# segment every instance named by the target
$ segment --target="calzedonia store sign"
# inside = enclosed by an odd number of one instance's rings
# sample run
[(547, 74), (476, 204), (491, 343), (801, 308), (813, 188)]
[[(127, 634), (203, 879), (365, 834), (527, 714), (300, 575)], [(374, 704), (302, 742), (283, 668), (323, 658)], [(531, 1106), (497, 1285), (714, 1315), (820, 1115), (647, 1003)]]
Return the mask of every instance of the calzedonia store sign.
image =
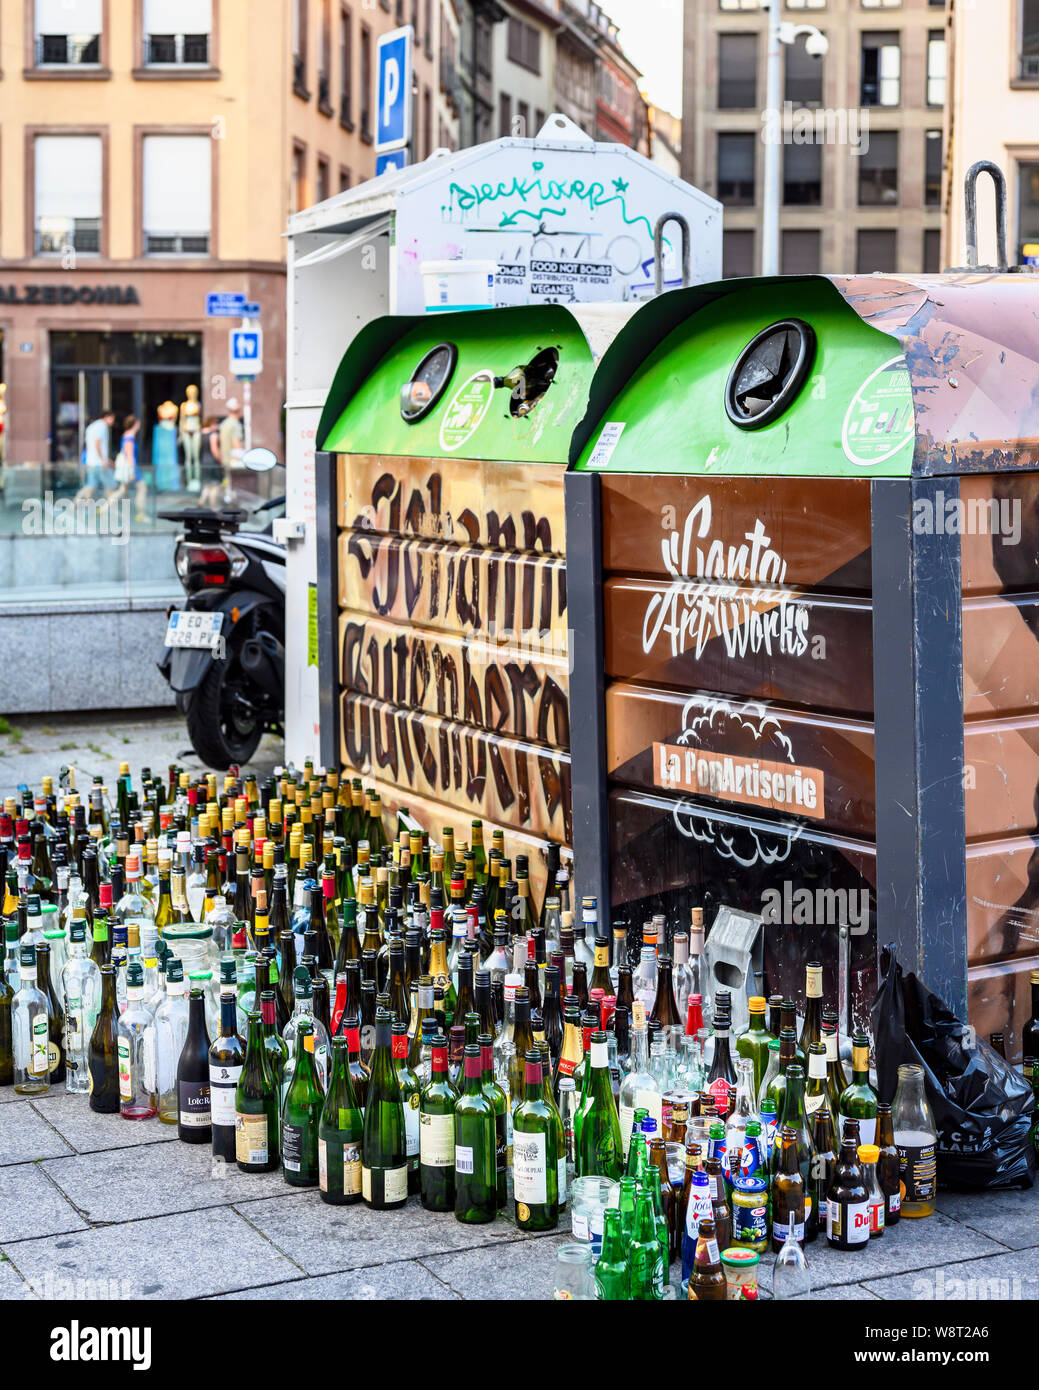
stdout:
[(107, 285), (29, 284), (21, 286), (0, 284), (0, 304), (49, 305), (59, 305), (70, 306), (80, 304), (139, 305), (141, 301), (134, 285)]

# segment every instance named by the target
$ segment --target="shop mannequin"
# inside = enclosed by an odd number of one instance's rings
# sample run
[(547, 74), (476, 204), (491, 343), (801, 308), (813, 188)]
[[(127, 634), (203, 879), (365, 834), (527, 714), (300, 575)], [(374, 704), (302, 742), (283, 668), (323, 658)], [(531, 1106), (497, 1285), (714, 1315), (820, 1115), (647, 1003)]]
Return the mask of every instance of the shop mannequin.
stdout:
[(170, 400), (158, 406), (158, 422), (153, 432), (151, 453), (155, 476), (155, 487), (157, 491), (175, 492), (180, 490), (180, 474), (177, 449), (177, 429), (178, 407)]
[(198, 386), (190, 385), (186, 389), (186, 399), (181, 403), (179, 411), (179, 441), (183, 455), (185, 476), (185, 486), (188, 491), (198, 492), (201, 485), (200, 474), (201, 414)]

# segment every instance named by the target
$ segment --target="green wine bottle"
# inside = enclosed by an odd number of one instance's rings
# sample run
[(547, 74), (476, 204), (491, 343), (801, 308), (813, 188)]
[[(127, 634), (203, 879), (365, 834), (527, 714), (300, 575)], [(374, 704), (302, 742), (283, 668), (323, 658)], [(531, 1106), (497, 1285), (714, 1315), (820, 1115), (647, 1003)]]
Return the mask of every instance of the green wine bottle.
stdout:
[(118, 1037), (119, 1014), (116, 989), (116, 966), (109, 964), (100, 966), (101, 982), (101, 1000), (99, 1012), (90, 1040), (88, 1055), (88, 1071), (90, 1079), (89, 1107), (98, 1113), (115, 1114), (119, 1112)]
[(525, 1096), (516, 1109), (513, 1122), (514, 1199), (517, 1225), (523, 1230), (552, 1230), (558, 1225), (558, 1161), (557, 1116), (545, 1100), (541, 1055), (538, 1050), (532, 1049), (525, 1056)]
[[(277, 1028), (277, 992), (273, 989), (261, 991), (260, 1006), (262, 1044), (270, 1071), (280, 1098), (285, 1066), (288, 1060), (288, 1047)], [(280, 1133), (280, 1113), (277, 1117)]]
[(665, 1279), (664, 1264), (651, 1195), (647, 1188), (637, 1197), (634, 1234), (630, 1245), (628, 1258), (630, 1291), (629, 1296), (632, 1301), (653, 1301), (662, 1299)]
[(493, 1041), (490, 1034), (481, 1034), (478, 1041), (481, 1048), (482, 1082), (484, 1092), (493, 1103), (495, 1115), (496, 1170), (497, 1207), (500, 1211), (507, 1206), (508, 1148), (508, 1096), (494, 1077)]
[(454, 1163), (455, 1132), (454, 1127), (454, 1112), (459, 1093), (449, 1079), (446, 1038), (438, 1033), (432, 1046), (430, 1079), (422, 1089), (420, 1099), (420, 1172), (422, 1205), (428, 1210), (451, 1211), (455, 1202)]
[(392, 1014), (380, 1007), (376, 1013), (376, 1032), (368, 1094), (364, 1117), (362, 1192), (365, 1201), (373, 1210), (394, 1209), (405, 1205), (408, 1194), (408, 1177), (405, 1116), (391, 1046)]
[(319, 1183), (321, 1199), (326, 1203), (341, 1205), (356, 1203), (361, 1200), (363, 1116), (355, 1091), (349, 1065), (349, 1049), (346, 1037), (341, 1035), (332, 1039), (332, 1053), (329, 1085), (321, 1114), (318, 1135)]
[(595, 1280), (598, 1300), (603, 1301), (629, 1301), (629, 1275), (626, 1248), (620, 1225), (620, 1211), (616, 1208), (607, 1208), (603, 1215), (604, 1223), (602, 1247), (600, 1257), (595, 1266)]
[(590, 1063), (585, 1072), (583, 1091), (574, 1122), (575, 1167), (577, 1176), (598, 1175), (614, 1180), (620, 1178), (623, 1168), (623, 1149), (618, 1113), (612, 1090), (606, 1033), (600, 1029), (591, 1034)]
[(408, 1195), (417, 1195), (420, 1191), (420, 1090), (418, 1077), (410, 1065), (408, 1055), (407, 1023), (396, 1018), (392, 1026), (392, 1051), (404, 1110), (408, 1167)]
[(465, 1049), (464, 1089), (454, 1108), (454, 1136), (455, 1216), (462, 1223), (481, 1224), (494, 1220), (497, 1209), (496, 1144), (495, 1139), (495, 1105), (483, 1090), (482, 1052), (479, 1044), (468, 1044)]
[(289, 1185), (304, 1187), (317, 1186), (319, 1178), (318, 1149), (318, 1131), (324, 1100), (313, 1054), (313, 1024), (305, 1017), (299, 1017), (296, 1026), (294, 1068), (283, 1106), (281, 1134), (283, 1176)]
[(273, 1171), (280, 1165), (279, 1116), (280, 1082), (273, 1074), (264, 1040), (263, 1026), (260, 1013), (254, 1010), (248, 1014), (248, 1034), (245, 1059), (236, 1089), (235, 1100), (236, 1160), (240, 1171), (251, 1173)]
[(841, 1137), (843, 1137), (844, 1120), (849, 1118), (857, 1120), (859, 1127), (859, 1144), (872, 1145), (875, 1141), (878, 1097), (869, 1082), (869, 1040), (865, 1034), (855, 1034), (852, 1040), (853, 1053), (852, 1080), (840, 1097), (840, 1115)]

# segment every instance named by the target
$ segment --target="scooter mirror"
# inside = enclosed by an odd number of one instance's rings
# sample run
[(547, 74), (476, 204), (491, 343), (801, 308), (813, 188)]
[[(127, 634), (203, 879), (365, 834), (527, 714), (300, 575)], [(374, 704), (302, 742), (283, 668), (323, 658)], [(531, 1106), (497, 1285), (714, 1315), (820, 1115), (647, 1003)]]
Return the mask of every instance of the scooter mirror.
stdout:
[(242, 457), (242, 463), (252, 471), (260, 473), (268, 471), (278, 466), (279, 461), (275, 453), (269, 449), (262, 447), (256, 447), (245, 452)]

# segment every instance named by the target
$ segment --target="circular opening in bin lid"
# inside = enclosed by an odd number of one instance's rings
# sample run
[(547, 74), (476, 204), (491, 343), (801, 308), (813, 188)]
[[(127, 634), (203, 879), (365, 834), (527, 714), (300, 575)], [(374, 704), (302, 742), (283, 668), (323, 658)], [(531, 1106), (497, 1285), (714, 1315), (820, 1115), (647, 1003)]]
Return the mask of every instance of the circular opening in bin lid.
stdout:
[(788, 408), (800, 390), (811, 368), (815, 352), (815, 335), (813, 329), (803, 321), (791, 319), (774, 323), (755, 336), (740, 355), (729, 376), (725, 394), (725, 407), (729, 420), (742, 429), (757, 429), (774, 420)]
[(515, 418), (522, 418), (529, 414), (546, 393), (554, 380), (559, 365), (559, 350), (555, 346), (538, 351), (528, 363), (516, 367), (504, 377), (495, 380), (495, 385), (510, 387), (509, 412)]
[(457, 347), (451, 342), (442, 342), (425, 354), (415, 369), (410, 379), (401, 389), (401, 416), (407, 424), (416, 423), (427, 415), (438, 402), (451, 378), (457, 361)]

